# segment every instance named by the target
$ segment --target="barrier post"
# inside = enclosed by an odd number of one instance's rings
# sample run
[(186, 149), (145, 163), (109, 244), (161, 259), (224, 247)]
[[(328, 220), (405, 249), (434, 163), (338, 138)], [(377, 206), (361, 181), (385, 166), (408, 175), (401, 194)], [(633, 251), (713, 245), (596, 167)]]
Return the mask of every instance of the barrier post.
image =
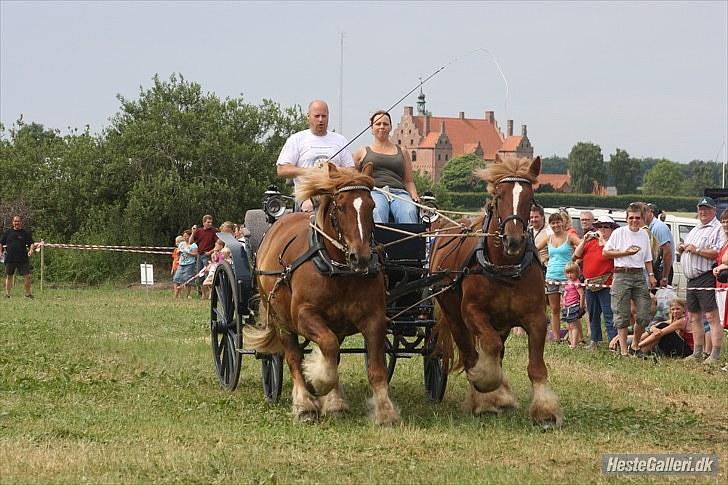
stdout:
[(43, 292), (44, 284), (44, 242), (45, 241), (41, 240), (40, 255), (41, 262), (40, 279), (40, 288), (41, 292)]

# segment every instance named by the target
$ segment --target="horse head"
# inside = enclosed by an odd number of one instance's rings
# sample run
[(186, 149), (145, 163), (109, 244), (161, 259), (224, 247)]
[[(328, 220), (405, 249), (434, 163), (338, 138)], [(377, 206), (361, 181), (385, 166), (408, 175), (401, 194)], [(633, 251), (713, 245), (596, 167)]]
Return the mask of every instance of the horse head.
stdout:
[(485, 170), (484, 177), (488, 182), (488, 190), (492, 196), (491, 207), (492, 211), (491, 224), (498, 231), (505, 255), (511, 257), (519, 256), (524, 252), (528, 236), (527, 229), (530, 209), (533, 203), (533, 186), (540, 171), (541, 163), (540, 156), (531, 162), (527, 159), (511, 159), (504, 161), (497, 157), (496, 162), (492, 164)]
[(301, 184), (302, 188), (299, 192), (299, 198), (305, 196), (320, 195), (320, 202), (316, 216), (317, 225), (336, 243), (330, 243), (338, 250), (350, 269), (356, 272), (367, 273), (372, 255), (372, 243), (374, 227), (373, 215), (374, 203), (370, 193), (375, 183), (371, 177), (373, 165), (368, 163), (361, 173), (351, 169), (337, 167), (329, 162), (317, 175), (306, 177), (306, 181)]

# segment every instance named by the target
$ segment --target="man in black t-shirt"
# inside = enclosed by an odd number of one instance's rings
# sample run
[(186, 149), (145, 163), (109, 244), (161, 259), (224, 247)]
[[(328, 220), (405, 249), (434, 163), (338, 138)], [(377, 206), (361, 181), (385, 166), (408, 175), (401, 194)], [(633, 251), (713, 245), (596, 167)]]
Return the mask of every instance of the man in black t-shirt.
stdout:
[(22, 217), (19, 215), (14, 215), (12, 222), (12, 228), (6, 231), (0, 238), (0, 259), (4, 259), (6, 272), (5, 287), (5, 297), (10, 298), (13, 282), (13, 276), (17, 270), (24, 278), (25, 295), (29, 298), (33, 298), (31, 290), (31, 276), (29, 260), (35, 246), (31, 233), (22, 228)]

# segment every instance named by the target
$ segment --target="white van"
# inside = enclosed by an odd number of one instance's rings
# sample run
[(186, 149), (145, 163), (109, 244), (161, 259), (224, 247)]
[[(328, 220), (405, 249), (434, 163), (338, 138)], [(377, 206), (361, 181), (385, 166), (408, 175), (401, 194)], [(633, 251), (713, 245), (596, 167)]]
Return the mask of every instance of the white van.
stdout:
[[(698, 223), (697, 218), (675, 216), (667, 213), (665, 222), (671, 231), (675, 245), (675, 260), (673, 263), (673, 286), (677, 287), (677, 293), (684, 298), (687, 281), (682, 272), (680, 262), (680, 255), (678, 255), (676, 249), (684, 240), (686, 236)], [(623, 210), (609, 209), (566, 208), (572, 220), (572, 225), (581, 238), (582, 232), (579, 216), (582, 211), (587, 210), (591, 211), (594, 215), (595, 219), (602, 215), (608, 215), (614, 219), (616, 223), (622, 226), (626, 225), (626, 212)], [(546, 218), (548, 222), (548, 215), (559, 210), (555, 208), (545, 208)]]

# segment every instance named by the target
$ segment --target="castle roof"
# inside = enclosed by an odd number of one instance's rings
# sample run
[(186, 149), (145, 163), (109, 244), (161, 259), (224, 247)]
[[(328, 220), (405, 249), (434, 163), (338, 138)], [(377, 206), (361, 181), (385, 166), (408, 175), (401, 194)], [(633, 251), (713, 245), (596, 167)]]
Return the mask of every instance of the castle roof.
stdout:
[[(435, 142), (439, 136), (441, 124), (444, 123), (446, 133), (452, 145), (452, 156), (457, 157), (473, 151), (466, 151), (466, 145), (476, 144), (480, 142), (486, 160), (493, 160), (497, 151), (501, 148), (504, 140), (502, 135), (495, 124), (485, 119), (479, 119), (457, 118), (430, 116), (429, 121), (430, 132), (425, 135), (425, 139), (420, 143), (420, 147), (428, 147), (426, 143), (430, 140), (433, 133)], [(420, 132), (424, 134), (424, 116), (413, 116), (414, 123)], [(433, 143), (429, 147), (434, 147)]]

